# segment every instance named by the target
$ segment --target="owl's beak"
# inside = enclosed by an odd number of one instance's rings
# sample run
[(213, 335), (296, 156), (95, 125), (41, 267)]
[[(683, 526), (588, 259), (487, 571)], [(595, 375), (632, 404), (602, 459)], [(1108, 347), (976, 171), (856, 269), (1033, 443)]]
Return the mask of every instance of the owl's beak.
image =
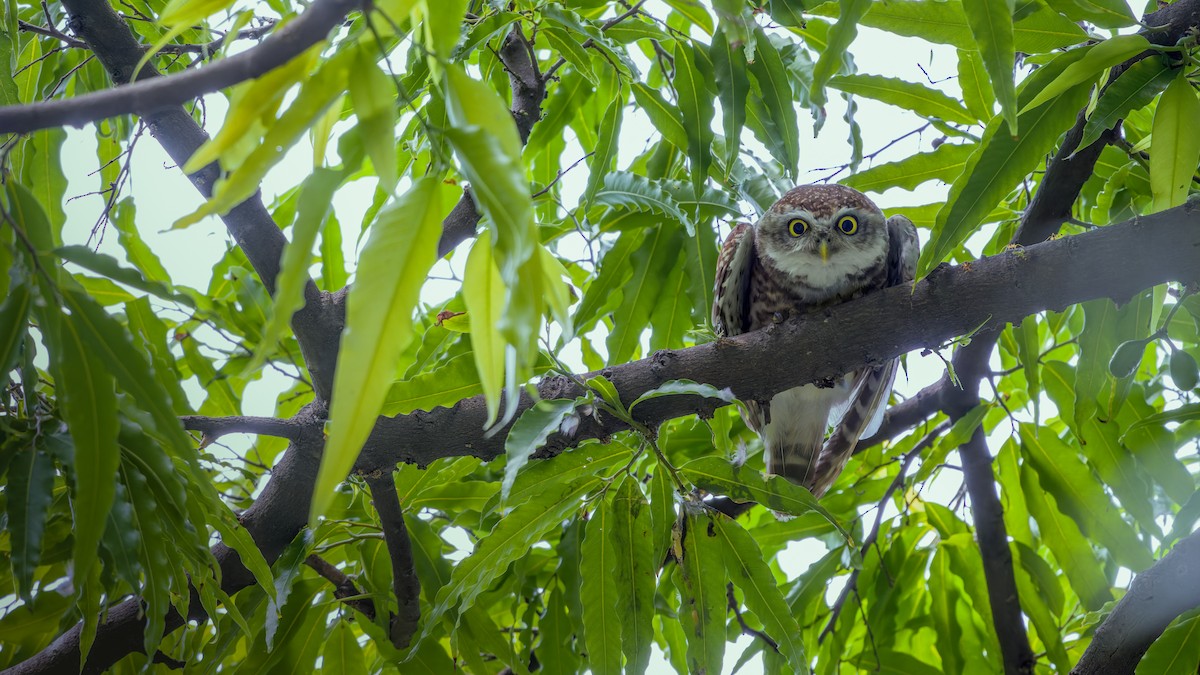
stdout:
[(822, 241), (819, 245), (819, 253), (821, 260), (823, 264), (827, 264), (829, 257), (829, 249), (828, 242)]

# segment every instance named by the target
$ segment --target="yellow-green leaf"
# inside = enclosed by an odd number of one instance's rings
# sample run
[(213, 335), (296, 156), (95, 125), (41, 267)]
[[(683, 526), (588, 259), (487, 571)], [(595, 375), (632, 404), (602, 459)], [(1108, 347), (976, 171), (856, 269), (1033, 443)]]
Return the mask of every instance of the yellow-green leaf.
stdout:
[(1186, 200), (1190, 184), (1200, 162), (1200, 133), (1196, 132), (1200, 119), (1200, 102), (1194, 89), (1181, 69), (1178, 77), (1165, 90), (1155, 111), (1152, 130), (1153, 138), (1151, 143), (1149, 169), (1154, 211), (1160, 211), (1180, 205)]
[(380, 412), (395, 373), (399, 357), (413, 337), (413, 313), (421, 286), (435, 260), (443, 213), (439, 181), (431, 176), (419, 181), (403, 196), (380, 213), (361, 255), (355, 280), (347, 300), (347, 317), (337, 364), (330, 418), (330, 432), (317, 477), (310, 518), (314, 521), (330, 504), (334, 487), (344, 479), (355, 461)]
[(462, 293), (472, 327), (471, 336), (472, 353), (480, 384), (486, 399), (488, 414), (487, 425), (491, 425), (496, 419), (499, 410), (500, 394), (504, 380), (505, 343), (499, 329), (504, 307), (505, 288), (494, 260), (490, 233), (483, 233), (475, 241), (466, 263)]

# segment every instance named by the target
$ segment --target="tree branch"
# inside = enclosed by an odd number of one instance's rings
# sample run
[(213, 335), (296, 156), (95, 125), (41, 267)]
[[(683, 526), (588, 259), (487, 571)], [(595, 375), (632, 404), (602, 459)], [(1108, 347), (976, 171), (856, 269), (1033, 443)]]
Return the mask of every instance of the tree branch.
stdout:
[(416, 574), (411, 545), (398, 496), (392, 470), (369, 475), (366, 479), (383, 528), (384, 538), (392, 565), (393, 579), (393, 588), (398, 604), (398, 612), (391, 617), (389, 635), (393, 645), (398, 649), (407, 648), (418, 627), (420, 616), (420, 583)]
[[(1040, 311), (1056, 309), (1097, 297), (1129, 298), (1138, 291), (1169, 281), (1200, 279), (1200, 204), (1194, 204), (1044, 243), (958, 267), (943, 266), (913, 288), (895, 287), (834, 308), (812, 321), (798, 317), (760, 331), (683, 350), (663, 350), (645, 359), (603, 370), (626, 403), (671, 379), (685, 378), (731, 389), (742, 400), (765, 400), (785, 389), (839, 375), (862, 366), (882, 363), (914, 349), (936, 345), (984, 324), (997, 327)], [(483, 397), (473, 397), (446, 408), (379, 420), (356, 468), (363, 473), (385, 470), (403, 462), (424, 466), (442, 457), (473, 456), (489, 460), (504, 453), (505, 429), (485, 439), (481, 433), (487, 416)], [(642, 422), (653, 427), (668, 419), (698, 412), (709, 412), (722, 404), (712, 399), (675, 396), (649, 400), (637, 407)], [(551, 456), (588, 438), (607, 438), (625, 426), (603, 415), (598, 422), (588, 415), (572, 438), (554, 435), (537, 457)], [(539, 384), (542, 398), (570, 398), (583, 393), (565, 377), (548, 377)], [(840, 344), (839, 350), (813, 350), (819, 344)], [(783, 362), (763, 356), (783, 353), (793, 356)], [(521, 412), (533, 404), (527, 394), (519, 404)]]
[(1132, 675), (1145, 652), (1177, 616), (1200, 605), (1200, 576), (1195, 573), (1200, 560), (1200, 530), (1181, 540), (1172, 550), (1155, 564), (1136, 576), (1128, 591), (1117, 604), (1110, 615), (1098, 627), (1092, 640), (1076, 667), (1071, 671), (1071, 675)]
[[(64, 99), (0, 107), (0, 133), (24, 133), (41, 129), (66, 126), (78, 126), (101, 119), (129, 113), (145, 114), (182, 104), (199, 96), (226, 88), (264, 74), (284, 64), (326, 38), (330, 30), (341, 22), (346, 15), (361, 4), (356, 0), (316, 0), (302, 14), (259, 45), (206, 67), (186, 71), (164, 77), (146, 77), (135, 84)], [(110, 21), (100, 13), (111, 13), (124, 28), (124, 22), (103, 2), (83, 4), (103, 5), (108, 11), (89, 12), (74, 2), (75, 9), (68, 8), (71, 18), (70, 26), (103, 60), (106, 50), (88, 35), (106, 29)], [(109, 68), (109, 74), (116, 82), (129, 82), (144, 47), (136, 45), (136, 59), (117, 70)], [(97, 16), (106, 26), (92, 26), (88, 21)]]
[(283, 419), (268, 417), (238, 416), (230, 417), (213, 417), (195, 415), (179, 417), (185, 429), (200, 432), (203, 436), (202, 446), (206, 446), (222, 436), (232, 433), (242, 433), (271, 436), (293, 440), (299, 437), (303, 432), (303, 427), (292, 419)]
[(314, 553), (306, 558), (305, 564), (314, 570), (322, 577), (334, 584), (334, 596), (346, 603), (346, 605), (359, 612), (370, 620), (374, 620), (375, 610), (373, 603), (368, 599), (359, 597), (361, 592), (352, 580), (338, 568)]
[[(329, 401), (339, 338), (344, 318), (338, 307), (309, 279), (304, 286), (305, 304), (292, 318), (292, 325), (319, 399)], [(118, 85), (125, 85), (142, 55), (142, 47), (123, 20), (108, 3), (85, 0), (63, 0), (74, 30), (89, 45)], [(260, 195), (254, 195), (221, 217), (228, 230), (251, 263), (269, 293), (273, 294), (286, 239), (264, 205)], [(178, 166), (182, 166), (209, 137), (182, 107), (175, 105), (149, 111), (144, 117), (152, 133)], [(281, 29), (261, 45), (224, 61), (212, 68), (272, 45), (267, 61), (279, 59), (280, 43), (304, 42), (304, 48), (324, 38), (329, 21), (337, 22), (338, 18), (332, 17), (331, 7), (340, 6), (335, 0), (318, 0), (305, 14)], [(220, 173), (219, 167), (214, 163), (188, 177), (203, 196), (208, 197)], [(152, 67), (146, 66), (139, 77), (160, 80)], [(117, 86), (109, 92), (120, 92), (143, 85)], [(308, 17), (319, 9), (314, 20)], [(0, 109), (1, 120), (5, 109)]]
[(980, 550), (992, 617), (999, 643), (1006, 675), (1027, 675), (1033, 672), (1035, 660), (1024, 625), (1014, 574), (1013, 562), (1003, 519), (1003, 512), (996, 490), (996, 481), (991, 466), (991, 456), (987, 447), (983, 429), (979, 426), (968, 441), (959, 448), (963, 463), (964, 480), (971, 502), (973, 521)]

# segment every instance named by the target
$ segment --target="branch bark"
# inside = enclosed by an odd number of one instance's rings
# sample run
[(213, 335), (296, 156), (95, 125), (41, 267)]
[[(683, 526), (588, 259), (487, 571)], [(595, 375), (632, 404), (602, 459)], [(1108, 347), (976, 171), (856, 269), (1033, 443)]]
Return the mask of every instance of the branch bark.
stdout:
[(1200, 532), (1196, 532), (1183, 539), (1166, 555), (1154, 565), (1139, 574), (1105, 621), (1100, 624), (1090, 644), (1075, 668), (1071, 671), (1071, 675), (1132, 675), (1145, 652), (1177, 616), (1200, 605), (1200, 575), (1196, 575), (1196, 567), (1200, 560)]
[(202, 444), (206, 445), (227, 434), (238, 433), (265, 435), (294, 440), (300, 436), (304, 429), (302, 425), (293, 419), (283, 419), (268, 417), (238, 416), (234, 417), (212, 417), (193, 415), (180, 417), (181, 422), (186, 430), (197, 431), (203, 435), (204, 440)]
[[(257, 46), (208, 66), (163, 77), (140, 77), (136, 84), (59, 100), (0, 107), (0, 133), (24, 133), (41, 129), (66, 126), (81, 126), (89, 122), (129, 113), (146, 114), (180, 105), (201, 95), (217, 91), (259, 76), (284, 64), (326, 38), (328, 34), (346, 15), (361, 4), (356, 0), (316, 0), (305, 12)], [(67, 8), (72, 17), (70, 27), (103, 59), (113, 53), (93, 40), (95, 30), (107, 30), (111, 20), (96, 13), (83, 11), (75, 2), (76, 9)], [(110, 75), (116, 82), (128, 82), (143, 52), (138, 45), (135, 59), (118, 69), (109, 68)], [(110, 9), (107, 2), (97, 2), (97, 10)], [(103, 22), (95, 27), (89, 23), (94, 16)], [(143, 71), (153, 70), (149, 65)]]
[[(602, 370), (626, 403), (669, 380), (685, 378), (731, 389), (742, 400), (766, 400), (783, 389), (832, 377), (864, 365), (881, 363), (915, 349), (935, 346), (984, 324), (997, 328), (1034, 313), (1100, 297), (1127, 299), (1140, 290), (1168, 281), (1200, 279), (1200, 207), (1197, 203), (973, 262), (970, 266), (943, 266), (913, 288), (898, 287), (870, 295), (814, 317), (796, 317), (760, 331), (683, 350), (663, 350), (646, 359)], [(475, 397), (446, 408), (380, 420), (355, 469), (364, 473), (390, 469), (400, 462), (424, 466), (437, 459), (452, 456), (475, 456), (487, 461), (504, 453), (505, 429), (483, 439), (486, 410), (483, 397)], [(720, 402), (675, 395), (646, 401), (637, 408), (641, 422), (653, 426), (671, 418), (714, 410)], [(599, 421), (585, 417), (574, 437), (553, 436), (537, 457), (552, 456), (589, 438), (603, 439), (625, 428), (616, 420), (602, 416)], [(549, 377), (538, 386), (542, 398), (568, 398), (583, 394), (566, 377)], [(839, 350), (814, 350), (813, 345), (840, 344)], [(766, 356), (783, 352), (792, 356), (783, 362)], [(526, 395), (519, 404), (521, 412), (533, 404)]]
[(983, 430), (980, 426), (968, 441), (959, 448), (963, 463), (964, 480), (971, 500), (973, 522), (982, 559), (991, 612), (1000, 647), (1003, 664), (1006, 675), (1027, 675), (1033, 672), (1036, 659), (1031, 649), (1024, 623), (1014, 573), (1013, 562), (991, 462)]
[(420, 583), (416, 573), (411, 544), (398, 496), (392, 470), (365, 477), (382, 526), (385, 542), (392, 566), (393, 589), (398, 605), (398, 612), (390, 617), (389, 636), (396, 649), (407, 648), (418, 627), (420, 616)]

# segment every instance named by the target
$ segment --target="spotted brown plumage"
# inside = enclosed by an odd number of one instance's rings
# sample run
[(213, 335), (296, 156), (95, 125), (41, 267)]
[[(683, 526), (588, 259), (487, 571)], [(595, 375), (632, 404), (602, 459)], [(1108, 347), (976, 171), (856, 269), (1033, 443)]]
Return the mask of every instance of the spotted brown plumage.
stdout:
[[(716, 271), (712, 320), (718, 336), (731, 336), (756, 330), (783, 316), (823, 309), (889, 286), (913, 281), (919, 250), (915, 227), (903, 216), (888, 217), (864, 194), (840, 185), (805, 185), (792, 189), (771, 206), (756, 224), (738, 224), (722, 246)], [(745, 402), (744, 419), (763, 439), (768, 473), (781, 475), (821, 496), (832, 485), (858, 441), (879, 426), (893, 384), (898, 360), (878, 366), (862, 368), (835, 379), (831, 386), (802, 385), (776, 394), (769, 403)], [(826, 441), (827, 428), (834, 428)]]

